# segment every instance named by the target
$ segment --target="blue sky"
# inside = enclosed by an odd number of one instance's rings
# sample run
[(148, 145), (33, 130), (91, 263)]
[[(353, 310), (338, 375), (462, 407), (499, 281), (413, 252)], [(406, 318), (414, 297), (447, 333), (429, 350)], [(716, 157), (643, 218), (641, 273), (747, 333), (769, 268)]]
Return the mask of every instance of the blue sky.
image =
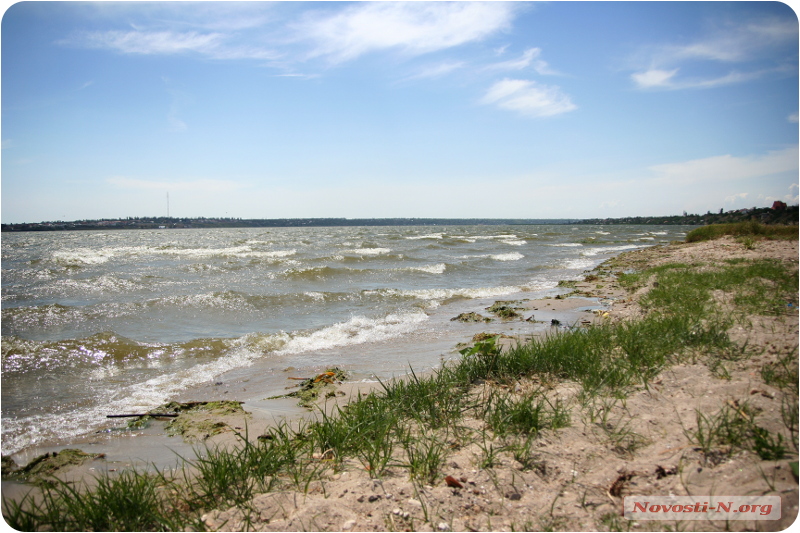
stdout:
[(249, 218), (318, 217), (419, 217), (576, 218), (679, 214), (767, 206), (777, 199), (796, 205), (798, 197), (798, 20), (790, 6), (771, 2), (446, 2), (274, 2), (25, 2), (9, 6), (2, 19), (2, 221), (6, 223), (164, 215), (179, 217), (222, 216)]

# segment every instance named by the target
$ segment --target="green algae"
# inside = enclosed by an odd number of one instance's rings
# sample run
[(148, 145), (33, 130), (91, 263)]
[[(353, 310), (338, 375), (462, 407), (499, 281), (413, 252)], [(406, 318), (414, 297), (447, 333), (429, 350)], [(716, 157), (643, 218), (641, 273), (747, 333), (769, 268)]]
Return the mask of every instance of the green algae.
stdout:
[(492, 319), (481, 315), (477, 313), (473, 312), (469, 312), (465, 313), (462, 313), (455, 317), (450, 320), (468, 323), (471, 322), (490, 322)]
[(299, 390), (287, 394), (274, 396), (265, 399), (275, 399), (289, 397), (294, 397), (299, 398), (298, 404), (303, 407), (311, 408), (315, 402), (319, 399), (321, 394), (325, 392), (324, 398), (332, 397), (336, 394), (333, 388), (333, 384), (345, 380), (347, 376), (346, 372), (336, 367), (328, 369), (324, 372), (312, 378), (303, 379), (298, 386)]
[(180, 436), (188, 440), (204, 440), (228, 430), (228, 424), (217, 418), (232, 415), (245, 415), (249, 414), (242, 408), (242, 401), (205, 401), (201, 402), (170, 402), (162, 406), (158, 411), (169, 410), (181, 414), (165, 426), (166, 433), (171, 436)]
[(491, 306), (485, 309), (502, 319), (507, 320), (517, 318), (521, 318), (521, 315), (517, 311), (525, 308), (517, 305), (521, 302), (515, 301), (497, 301)]
[(24, 467), (19, 467), (11, 458), (3, 457), (2, 466), (2, 477), (7, 478), (15, 478), (27, 481), (39, 481), (69, 467), (80, 465), (88, 461), (103, 457), (105, 454), (90, 454), (77, 449), (68, 448), (57, 452), (46, 453), (35, 458)]

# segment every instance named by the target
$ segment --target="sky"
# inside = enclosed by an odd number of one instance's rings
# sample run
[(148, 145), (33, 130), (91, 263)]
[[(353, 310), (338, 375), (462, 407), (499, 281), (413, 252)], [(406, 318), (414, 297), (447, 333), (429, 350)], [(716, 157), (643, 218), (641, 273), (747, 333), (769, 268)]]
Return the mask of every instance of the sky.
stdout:
[(159, 216), (261, 218), (347, 217), (514, 218), (582, 218), (668, 215), (771, 206), (775, 200), (798, 204), (798, 18), (792, 8), (780, 2), (557, 2), (21, 2), (5, 8), (0, 31), (1, 138), (0, 217), (4, 223)]

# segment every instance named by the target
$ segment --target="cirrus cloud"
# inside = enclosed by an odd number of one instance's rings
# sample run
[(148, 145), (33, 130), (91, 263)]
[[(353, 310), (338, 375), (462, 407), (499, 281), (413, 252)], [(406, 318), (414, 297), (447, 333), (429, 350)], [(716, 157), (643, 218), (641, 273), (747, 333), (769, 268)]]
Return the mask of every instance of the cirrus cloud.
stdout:
[(527, 80), (519, 80), (506, 78), (492, 85), (480, 102), (484, 104), (493, 104), (503, 109), (515, 111), (527, 116), (536, 117), (552, 116), (575, 110), (577, 106), (573, 104), (569, 96), (562, 91), (559, 86), (550, 86)]
[[(637, 89), (683, 89), (708, 88), (745, 82), (771, 74), (783, 74), (796, 71), (798, 26), (796, 16), (791, 19), (769, 18), (747, 22), (739, 25), (727, 24), (717, 28), (696, 40), (679, 44), (671, 43), (651, 48), (643, 57), (645, 66), (630, 75)], [(758, 67), (753, 65), (753, 60), (761, 60)], [(731, 71), (731, 65), (737, 66)]]
[(339, 12), (317, 11), (307, 14), (303, 20), (290, 26), (297, 40), (310, 41), (314, 46), (308, 57), (323, 57), (334, 64), (347, 61), (373, 51), (396, 48), (409, 55), (419, 55), (458, 46), (466, 43), (483, 39), (494, 33), (508, 28), (514, 16), (514, 3), (497, 2), (452, 2), (443, 3), (413, 2), (370, 2), (356, 5)]
[(685, 184), (706, 181), (726, 181), (759, 178), (786, 172), (797, 172), (799, 151), (797, 145), (780, 150), (770, 151), (763, 155), (747, 156), (733, 156), (729, 154), (681, 162), (653, 166), (649, 169), (655, 173), (658, 179), (674, 184)]

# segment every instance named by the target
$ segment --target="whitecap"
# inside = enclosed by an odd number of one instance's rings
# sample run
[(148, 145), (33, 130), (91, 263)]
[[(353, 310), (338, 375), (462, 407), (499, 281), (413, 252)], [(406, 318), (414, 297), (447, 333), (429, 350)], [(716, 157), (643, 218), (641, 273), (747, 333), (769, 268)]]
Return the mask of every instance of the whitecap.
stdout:
[(355, 248), (357, 249), (348, 250), (343, 253), (355, 254), (360, 255), (379, 255), (391, 253), (391, 249), (387, 248)]
[(640, 246), (636, 245), (621, 245), (623, 246), (603, 247), (590, 248), (583, 251), (581, 255), (588, 256), (594, 256), (600, 253), (611, 253), (623, 251), (640, 248)]
[(495, 260), (500, 261), (514, 261), (519, 260), (524, 258), (525, 256), (517, 252), (513, 252), (509, 253), (492, 255), (490, 257)]
[(409, 236), (405, 237), (406, 239), (411, 240), (433, 239), (435, 240), (442, 239), (443, 237), (443, 233), (435, 233), (431, 234), (422, 235), (414, 236)]
[(386, 340), (411, 332), (422, 322), (427, 321), (428, 317), (422, 310), (391, 314), (384, 317), (374, 319), (361, 316), (356, 316), (345, 322), (335, 324), (309, 334), (301, 334), (291, 337), (280, 350), (276, 350), (276, 354), (294, 354), (321, 350), (329, 348), (353, 345)]
[(440, 263), (433, 265), (419, 266), (409, 267), (405, 270), (415, 271), (419, 271), (434, 274), (443, 274), (446, 269), (446, 263)]

